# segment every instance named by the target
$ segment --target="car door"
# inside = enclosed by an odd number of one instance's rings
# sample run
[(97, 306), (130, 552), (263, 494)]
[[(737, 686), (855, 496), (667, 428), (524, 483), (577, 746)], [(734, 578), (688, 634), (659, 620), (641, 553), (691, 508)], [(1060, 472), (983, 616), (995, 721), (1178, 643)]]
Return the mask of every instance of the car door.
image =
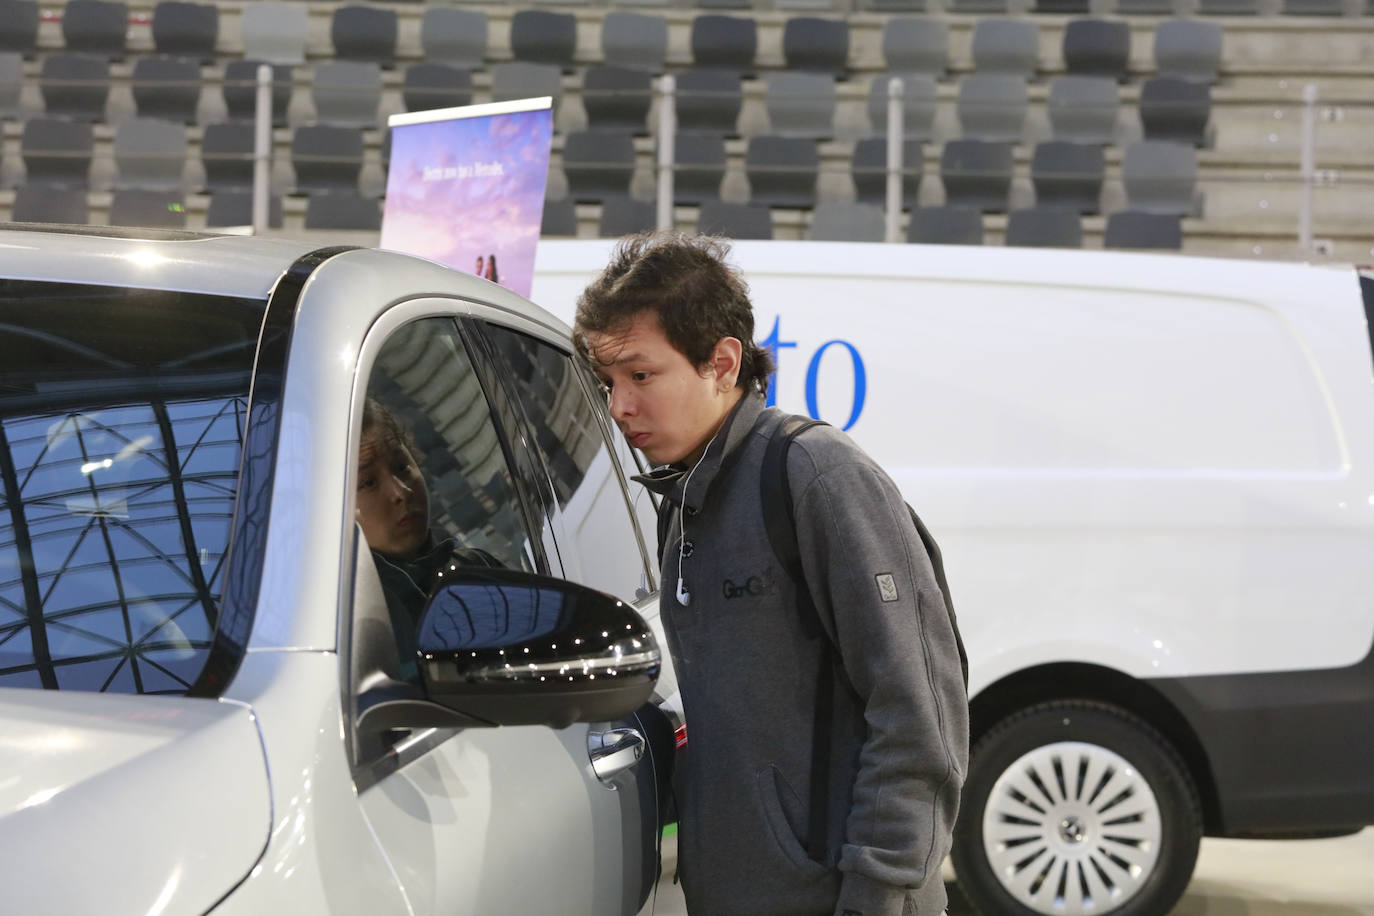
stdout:
[[(588, 749), (607, 728), (578, 724), (559, 730), (542, 727), (435, 729), (395, 733), (384, 738), (350, 735), (359, 801), (379, 844), (394, 869), (414, 914), (510, 913), (634, 914), (641, 908), (646, 857), (654, 855), (644, 844), (640, 798), (634, 787), (636, 765), (597, 775)], [(374, 417), (383, 410), (413, 453), (428, 490), (432, 540), (453, 543), (497, 565), (557, 576), (563, 572), (537, 481), (542, 471), (507, 393), (492, 381), (492, 367), (469, 347), (454, 318), (463, 304), (430, 299), (394, 307), (370, 331), (359, 354), (352, 442), (363, 441), (364, 402)], [(390, 557), (372, 552), (360, 538), (348, 618), (354, 622), (391, 620), (378, 595), (384, 576), (396, 577)], [(346, 681), (345, 687), (355, 697), (359, 686)]]

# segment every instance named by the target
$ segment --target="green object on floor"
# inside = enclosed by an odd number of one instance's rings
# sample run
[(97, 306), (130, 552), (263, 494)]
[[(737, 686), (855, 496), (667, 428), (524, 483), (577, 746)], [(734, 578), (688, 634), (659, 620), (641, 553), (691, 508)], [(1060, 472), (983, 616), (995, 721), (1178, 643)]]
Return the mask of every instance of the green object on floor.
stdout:
[(669, 824), (664, 828), (662, 835), (665, 837), (676, 835), (678, 826), (676, 822)]

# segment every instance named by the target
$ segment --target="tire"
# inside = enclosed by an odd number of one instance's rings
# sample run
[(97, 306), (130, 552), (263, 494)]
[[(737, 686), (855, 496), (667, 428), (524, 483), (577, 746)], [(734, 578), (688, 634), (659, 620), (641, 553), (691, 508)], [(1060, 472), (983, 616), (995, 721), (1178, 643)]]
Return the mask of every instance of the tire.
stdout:
[(1197, 858), (1202, 826), (1197, 790), (1174, 748), (1144, 721), (1116, 707), (1095, 702), (1072, 700), (1041, 704), (1007, 717), (989, 730), (974, 746), (951, 853), (960, 886), (975, 909), (985, 916), (1085, 915), (1158, 916), (1168, 913), (1187, 887)]

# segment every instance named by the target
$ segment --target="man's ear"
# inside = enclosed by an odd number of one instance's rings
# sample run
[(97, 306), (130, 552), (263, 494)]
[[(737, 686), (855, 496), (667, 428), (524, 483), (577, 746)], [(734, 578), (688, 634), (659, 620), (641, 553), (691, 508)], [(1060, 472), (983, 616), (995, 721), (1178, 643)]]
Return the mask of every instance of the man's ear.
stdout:
[(711, 367), (715, 377), (723, 390), (728, 390), (736, 386), (741, 366), (742, 352), (742, 342), (736, 337), (723, 337), (717, 343), (711, 356)]

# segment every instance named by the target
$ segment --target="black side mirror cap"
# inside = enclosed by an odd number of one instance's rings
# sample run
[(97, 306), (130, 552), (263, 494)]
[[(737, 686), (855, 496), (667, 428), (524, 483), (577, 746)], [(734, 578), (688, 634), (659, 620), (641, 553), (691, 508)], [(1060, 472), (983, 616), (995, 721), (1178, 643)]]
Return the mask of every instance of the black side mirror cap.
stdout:
[(543, 724), (558, 728), (580, 721), (612, 721), (628, 716), (649, 698), (661, 667), (661, 654), (651, 628), (629, 605), (609, 595), (564, 580), (509, 570), (482, 568), (460, 568), (429, 601), (421, 620), (418, 636), (419, 665), (428, 700), (473, 721), (504, 725)]

